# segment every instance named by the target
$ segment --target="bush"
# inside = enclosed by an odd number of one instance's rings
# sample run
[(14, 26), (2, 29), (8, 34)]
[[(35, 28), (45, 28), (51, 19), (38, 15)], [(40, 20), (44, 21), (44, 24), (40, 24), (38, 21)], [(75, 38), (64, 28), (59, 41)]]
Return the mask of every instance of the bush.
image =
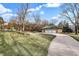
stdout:
[(73, 32), (73, 30), (71, 28), (67, 27), (63, 27), (63, 32)]

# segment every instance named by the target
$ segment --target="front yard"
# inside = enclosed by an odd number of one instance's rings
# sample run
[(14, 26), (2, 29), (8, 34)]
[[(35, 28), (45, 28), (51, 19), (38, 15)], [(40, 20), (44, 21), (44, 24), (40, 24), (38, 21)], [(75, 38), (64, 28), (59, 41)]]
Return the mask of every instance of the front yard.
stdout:
[(16, 56), (44, 56), (48, 54), (48, 47), (51, 41), (55, 36), (52, 35), (42, 34), (30, 32), (23, 33), (17, 32), (0, 32), (0, 55), (11, 56), (9, 55)]
[(74, 35), (69, 35), (72, 37), (76, 40), (79, 41), (79, 35), (72, 34)]
[(76, 40), (79, 41), (79, 32), (78, 35), (75, 35), (75, 33), (65, 33), (65, 34), (70, 36)]

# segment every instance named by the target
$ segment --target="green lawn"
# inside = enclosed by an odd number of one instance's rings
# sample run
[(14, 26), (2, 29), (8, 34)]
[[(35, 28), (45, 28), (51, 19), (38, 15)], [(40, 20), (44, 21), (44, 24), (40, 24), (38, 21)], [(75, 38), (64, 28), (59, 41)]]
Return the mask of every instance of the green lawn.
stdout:
[(79, 34), (77, 35), (73, 34), (69, 36), (73, 37), (75, 40), (79, 41)]
[(0, 32), (0, 55), (11, 56), (43, 56), (47, 55), (48, 51), (48, 47), (51, 41), (55, 36), (51, 35), (43, 34), (28, 32), (24, 33), (16, 32)]
[(75, 35), (75, 33), (65, 33), (65, 34), (70, 36), (76, 40), (79, 41), (79, 32), (78, 35)]

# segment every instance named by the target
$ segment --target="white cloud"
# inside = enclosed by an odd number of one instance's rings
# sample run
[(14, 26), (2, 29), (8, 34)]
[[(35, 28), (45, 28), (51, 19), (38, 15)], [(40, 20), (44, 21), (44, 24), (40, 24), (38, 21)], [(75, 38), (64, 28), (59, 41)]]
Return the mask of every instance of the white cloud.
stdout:
[(52, 19), (56, 19), (56, 20), (60, 18), (62, 16), (58, 15), (53, 17), (52, 18)]
[(57, 18), (59, 17), (56, 16), (52, 17), (52, 19), (59, 19)]
[(7, 14), (3, 14), (0, 16), (5, 17), (17, 16), (16, 14), (6, 13)]
[(1, 3), (0, 5), (0, 14), (7, 12), (11, 12), (13, 11), (9, 9), (4, 7)]
[(60, 18), (61, 16), (62, 15), (58, 15), (53, 17), (50, 19), (54, 22), (52, 23), (55, 23), (56, 26), (60, 21), (64, 20)]
[(35, 8), (31, 8), (27, 11), (33, 11), (31, 12), (38, 11), (45, 5), (40, 5)]
[(31, 8), (27, 11), (33, 11), (31, 12), (38, 11), (43, 7), (58, 7), (62, 5), (63, 4), (57, 3), (46, 3), (48, 4), (43, 4), (38, 6), (35, 8)]
[(39, 13), (43, 15), (44, 13), (44, 11), (42, 11)]
[(31, 11), (32, 12), (36, 10), (34, 8), (30, 8), (29, 10), (28, 8), (28, 12)]
[(7, 18), (13, 16), (13, 14), (8, 14), (10, 13), (6, 14), (4, 14), (0, 15), (4, 18)]
[(58, 7), (62, 5), (61, 3), (48, 3), (43, 6), (47, 7)]
[(5, 21), (9, 21), (12, 16), (17, 16), (17, 14), (7, 13), (6, 14), (2, 14), (1, 16), (1, 18), (2, 16)]

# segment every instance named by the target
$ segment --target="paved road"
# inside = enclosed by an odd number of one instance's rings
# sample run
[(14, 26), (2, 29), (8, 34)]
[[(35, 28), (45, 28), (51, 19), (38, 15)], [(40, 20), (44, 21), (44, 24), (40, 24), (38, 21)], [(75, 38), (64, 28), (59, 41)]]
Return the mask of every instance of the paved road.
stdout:
[(74, 39), (71, 37), (67, 35), (61, 34), (52, 33), (52, 34), (58, 36), (54, 39), (53, 40), (50, 44), (50, 45), (48, 49), (48, 56), (79, 56), (79, 42), (78, 42)]

